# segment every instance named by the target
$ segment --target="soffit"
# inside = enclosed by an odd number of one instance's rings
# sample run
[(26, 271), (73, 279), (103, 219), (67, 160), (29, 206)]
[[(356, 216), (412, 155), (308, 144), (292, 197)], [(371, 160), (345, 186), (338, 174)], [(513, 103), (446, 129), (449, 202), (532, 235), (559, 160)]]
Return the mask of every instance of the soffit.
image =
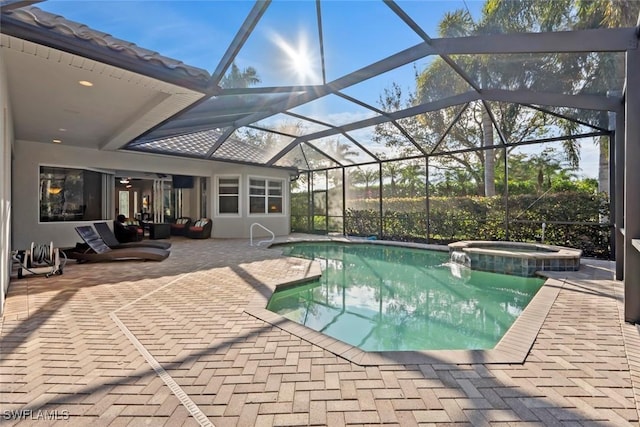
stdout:
[[(14, 122), (14, 131), (16, 139), (44, 142), (61, 139), (64, 144), (80, 147), (113, 150), (120, 148), (139, 135), (182, 110), (202, 97), (202, 93), (56, 49), (2, 34), (0, 44), (9, 84), (9, 93)], [(82, 87), (78, 82), (83, 80), (93, 82), (93, 87)]]

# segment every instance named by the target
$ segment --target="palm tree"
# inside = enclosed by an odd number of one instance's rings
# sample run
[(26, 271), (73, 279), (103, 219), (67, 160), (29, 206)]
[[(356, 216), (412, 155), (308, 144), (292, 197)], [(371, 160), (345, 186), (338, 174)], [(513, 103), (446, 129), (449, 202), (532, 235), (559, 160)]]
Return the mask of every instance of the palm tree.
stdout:
[(339, 139), (337, 139), (328, 142), (326, 150), (328, 155), (342, 163), (355, 163), (349, 159), (360, 154), (349, 144), (341, 143)]
[(256, 69), (252, 67), (248, 67), (242, 70), (233, 62), (229, 71), (221, 80), (219, 85), (223, 88), (247, 88), (262, 82), (258, 75)]
[[(480, 27), (474, 23), (473, 19), (468, 11), (458, 10), (452, 13), (446, 13), (439, 25), (439, 32), (442, 37), (456, 37), (469, 36), (480, 31)], [(487, 149), (482, 152), (484, 156), (484, 195), (490, 197), (495, 195), (495, 153), (493, 149)], [(493, 124), (489, 112), (485, 105), (482, 108), (482, 136), (483, 146), (489, 147), (494, 145)], [(480, 63), (472, 64), (472, 68), (476, 69), (480, 69), (480, 78), (482, 83), (482, 87), (486, 87), (488, 80), (488, 76), (486, 70)]]
[[(318, 147), (323, 153), (342, 164), (349, 163), (354, 163), (350, 158), (358, 155), (358, 152), (353, 150), (350, 144), (341, 143), (339, 139), (337, 139), (327, 141), (327, 144), (323, 147)], [(342, 174), (340, 169), (337, 169), (329, 172), (329, 186), (337, 188), (342, 184)], [(321, 156), (324, 162), (328, 160), (325, 156), (319, 153), (314, 151), (315, 154)], [(347, 173), (347, 182), (343, 183), (347, 189), (349, 185), (348, 181), (350, 178)]]
[(351, 176), (353, 184), (363, 184), (365, 187), (365, 191), (364, 198), (369, 198), (370, 196), (369, 187), (370, 189), (370, 184), (375, 184), (379, 179), (377, 171), (367, 167), (357, 167)]
[(399, 162), (390, 161), (383, 163), (383, 170), (385, 174), (390, 178), (390, 197), (396, 197), (397, 176), (401, 174), (402, 166)]
[[(484, 7), (483, 27), (501, 32), (518, 31), (556, 31), (598, 28), (635, 27), (640, 7), (640, 2), (633, 0), (562, 0), (545, 2), (529, 0), (512, 1), (502, 0), (488, 0)], [(562, 72), (555, 80), (570, 83), (575, 92), (600, 93), (612, 86), (613, 78), (620, 82), (624, 77), (624, 56), (608, 53), (596, 56), (590, 55), (574, 55), (558, 56), (556, 69)], [(600, 137), (597, 141), (600, 150), (599, 189), (606, 192), (609, 186), (608, 179), (609, 160), (608, 155), (608, 137)], [(577, 166), (579, 159), (579, 146), (575, 140), (567, 140), (563, 145), (566, 156), (572, 166)], [(600, 112), (582, 112), (579, 118), (606, 128), (608, 124), (607, 114)], [(566, 121), (562, 127), (572, 126)], [(573, 130), (567, 127), (566, 131)]]
[[(445, 14), (439, 25), (440, 36), (455, 37), (486, 33), (553, 31), (603, 27), (634, 26), (640, 7), (640, 2), (629, 0), (561, 0), (546, 2), (535, 0), (487, 0), (483, 8), (483, 17), (476, 23), (467, 11), (461, 10)], [(612, 54), (602, 54), (596, 57), (587, 55), (557, 55), (545, 57), (545, 62), (550, 66), (540, 68), (539, 63), (523, 56), (515, 66), (503, 63), (500, 67), (489, 67), (492, 61), (501, 59), (488, 56), (471, 58), (459, 57), (454, 60), (472, 76), (476, 77), (482, 87), (500, 84), (501, 87), (526, 88), (534, 90), (548, 90), (551, 84), (554, 90), (570, 93), (600, 93), (611, 85), (611, 79), (621, 77), (615, 73), (625, 69), (617, 62), (624, 59), (619, 55), (612, 61)], [(495, 117), (508, 141), (510, 131), (519, 136), (512, 141), (519, 141), (535, 134), (536, 130), (551, 126), (562, 128), (566, 135), (572, 133), (580, 126), (573, 121), (556, 119), (548, 116), (541, 120), (540, 114), (523, 115), (522, 106), (512, 106), (510, 111), (500, 111)], [(439, 91), (450, 90), (452, 78), (443, 73), (447, 66), (443, 61), (436, 61), (418, 76), (417, 100), (427, 102)], [(492, 149), (487, 149), (480, 159), (484, 166), (485, 195), (490, 195), (494, 193), (493, 178), (495, 156)], [(602, 189), (607, 187), (608, 177), (607, 137), (600, 139), (600, 183)], [(563, 142), (564, 155), (570, 166), (577, 167), (580, 159), (579, 143), (569, 138)], [(483, 146), (493, 146), (493, 126), (486, 109), (482, 108), (481, 127)], [(585, 112), (580, 118), (607, 128), (607, 115), (599, 112)], [(515, 125), (521, 129), (510, 128)], [(449, 76), (455, 74), (449, 71)]]
[[(589, 1), (578, 0), (578, 14), (579, 20), (575, 28), (585, 28), (604, 27), (608, 28), (631, 27), (636, 25), (636, 20), (640, 10), (640, 2), (627, 0), (593, 0)], [(618, 55), (613, 62), (603, 58), (593, 77), (587, 85), (587, 89), (591, 84), (604, 86), (610, 83), (610, 79), (614, 78), (620, 81), (624, 78), (624, 56)], [(599, 146), (599, 162), (598, 191), (609, 193), (609, 155), (608, 137), (600, 136), (597, 142)], [(608, 121), (606, 114), (600, 114), (597, 120), (603, 127)]]
[(416, 186), (420, 185), (424, 185), (424, 170), (422, 166), (416, 162), (405, 166), (400, 172), (401, 177), (400, 181), (407, 189), (407, 195), (411, 197), (415, 197), (415, 190)]

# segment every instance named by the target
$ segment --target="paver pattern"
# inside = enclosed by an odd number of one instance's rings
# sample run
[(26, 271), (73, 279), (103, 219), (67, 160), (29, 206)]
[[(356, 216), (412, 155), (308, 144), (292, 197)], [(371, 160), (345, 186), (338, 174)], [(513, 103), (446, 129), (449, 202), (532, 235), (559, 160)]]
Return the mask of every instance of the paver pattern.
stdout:
[(524, 364), (448, 364), (360, 366), (244, 312), (256, 293), (269, 295), (274, 284), (300, 279), (314, 272), (312, 261), (283, 257), (277, 249), (250, 247), (247, 240), (194, 240), (172, 237), (171, 257), (162, 262), (122, 262), (80, 264), (70, 261), (60, 277), (31, 276), (11, 282), (1, 326), (0, 357), (0, 425), (182, 426), (211, 425), (219, 426), (382, 425), (388, 426), (487, 425), (637, 426), (640, 376), (640, 341), (637, 327), (623, 322), (623, 284), (613, 280), (610, 262), (585, 262), (580, 271), (551, 274), (563, 284)]

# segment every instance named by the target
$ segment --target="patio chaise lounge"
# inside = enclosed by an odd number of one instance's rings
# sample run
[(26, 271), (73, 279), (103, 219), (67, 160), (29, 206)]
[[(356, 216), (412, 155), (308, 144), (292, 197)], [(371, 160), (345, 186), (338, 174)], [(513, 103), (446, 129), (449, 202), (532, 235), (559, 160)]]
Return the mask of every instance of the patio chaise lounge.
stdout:
[(137, 247), (149, 247), (163, 249), (168, 249), (172, 246), (170, 242), (150, 240), (137, 241), (121, 243), (116, 237), (114, 233), (106, 222), (96, 222), (94, 225), (96, 231), (104, 241), (106, 245), (113, 249), (117, 249)]
[(75, 259), (79, 262), (87, 261), (90, 262), (98, 262), (122, 260), (140, 260), (161, 261), (165, 259), (170, 255), (170, 251), (165, 249), (149, 247), (133, 247), (117, 249), (110, 248), (98, 234), (92, 226), (79, 226), (74, 229), (88, 246), (88, 249), (84, 251), (70, 251), (65, 254), (70, 258)]

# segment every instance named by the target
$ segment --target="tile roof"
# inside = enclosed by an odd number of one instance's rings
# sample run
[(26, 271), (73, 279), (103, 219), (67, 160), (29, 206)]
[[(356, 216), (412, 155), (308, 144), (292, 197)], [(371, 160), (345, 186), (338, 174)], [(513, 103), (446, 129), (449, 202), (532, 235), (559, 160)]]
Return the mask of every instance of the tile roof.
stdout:
[(51, 33), (67, 38), (73, 38), (77, 41), (89, 44), (88, 48), (106, 48), (119, 56), (121, 61), (125, 59), (132, 60), (149, 67), (158, 67), (177, 74), (177, 78), (195, 80), (201, 85), (206, 85), (210, 78), (209, 71), (185, 64), (181, 61), (166, 57), (158, 53), (141, 47), (131, 42), (116, 38), (109, 34), (90, 28), (86, 25), (69, 20), (59, 15), (53, 14), (32, 6), (2, 12), (3, 26), (10, 24), (26, 27), (31, 31), (39, 29), (46, 31), (49, 39), (47, 45), (56, 48), (70, 47), (62, 46), (51, 37)]
[[(207, 131), (194, 132), (135, 144), (132, 148), (138, 151), (144, 151), (159, 152), (192, 156), (201, 157), (205, 156), (214, 146), (218, 141), (224, 131), (222, 130), (205, 130)], [(233, 137), (230, 137), (215, 150), (210, 158), (213, 160), (232, 160), (253, 163), (265, 163), (271, 156), (268, 151), (264, 149)]]

